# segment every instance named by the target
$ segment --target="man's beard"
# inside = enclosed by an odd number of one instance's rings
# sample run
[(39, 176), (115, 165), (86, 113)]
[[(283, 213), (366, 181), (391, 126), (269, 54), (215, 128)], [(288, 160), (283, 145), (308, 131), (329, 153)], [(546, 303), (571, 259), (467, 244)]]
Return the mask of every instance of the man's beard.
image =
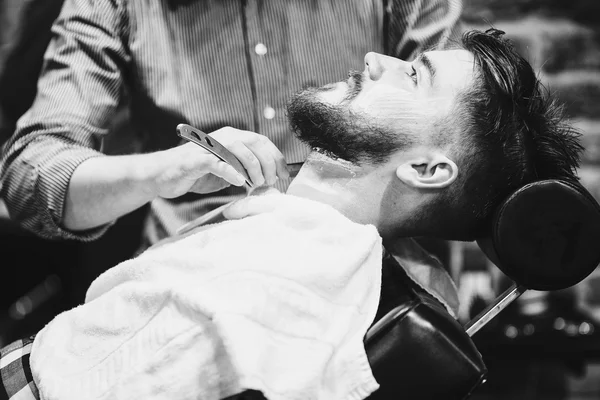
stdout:
[(323, 152), (330, 157), (339, 158), (358, 165), (365, 163), (375, 165), (386, 162), (391, 154), (408, 144), (408, 140), (406, 136), (382, 127), (373, 120), (351, 111), (347, 105), (360, 91), (360, 73), (350, 72), (350, 78), (354, 80), (354, 85), (347, 93), (340, 105), (330, 105), (322, 103), (318, 97), (319, 93), (328, 91), (328, 88), (307, 88), (294, 95), (287, 106), (287, 114), (292, 129), (298, 138), (312, 148)]

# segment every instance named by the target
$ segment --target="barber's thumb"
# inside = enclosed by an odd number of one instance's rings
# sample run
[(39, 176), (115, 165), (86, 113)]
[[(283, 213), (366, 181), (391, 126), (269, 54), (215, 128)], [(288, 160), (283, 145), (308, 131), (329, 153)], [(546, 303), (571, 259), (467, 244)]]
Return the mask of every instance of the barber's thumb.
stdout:
[(275, 207), (279, 200), (278, 196), (265, 196), (272, 192), (271, 190), (264, 195), (256, 196), (251, 196), (235, 201), (223, 211), (223, 216), (227, 219), (231, 220), (240, 219), (250, 216), (256, 215), (267, 212), (272, 211)]

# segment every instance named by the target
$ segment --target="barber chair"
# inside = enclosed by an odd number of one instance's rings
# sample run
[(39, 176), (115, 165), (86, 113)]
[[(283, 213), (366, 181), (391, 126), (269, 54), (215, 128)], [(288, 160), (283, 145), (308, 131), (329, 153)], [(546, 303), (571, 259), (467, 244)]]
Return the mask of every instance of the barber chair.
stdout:
[[(495, 214), (488, 235), (478, 240), (478, 245), (491, 260), (515, 283), (492, 304), (464, 327), (450, 315), (440, 303), (414, 284), (390, 254), (384, 257), (382, 300), (374, 323), (365, 335), (364, 344), (374, 376), (380, 386), (368, 400), (388, 400), (402, 398), (414, 400), (427, 399), (465, 399), (486, 380), (487, 371), (484, 362), (471, 337), (503, 309), (528, 289), (548, 291), (562, 289), (575, 285), (588, 276), (600, 263), (600, 206), (582, 186), (557, 180), (547, 180), (529, 184), (516, 191), (501, 204)], [(229, 399), (259, 399), (264, 398), (258, 391), (247, 391)]]
[(487, 372), (485, 365), (471, 338), (480, 329), (502, 310), (528, 289), (548, 291), (563, 289), (575, 285), (588, 276), (600, 263), (600, 206), (581, 185), (556, 180), (547, 180), (529, 184), (516, 191), (501, 204), (495, 213), (488, 235), (477, 241), (483, 253), (515, 283), (493, 303), (463, 327), (435, 300), (409, 282), (399, 268), (388, 268), (395, 260), (387, 255), (384, 259), (384, 281), (392, 281), (404, 287), (382, 288), (382, 303), (375, 322), (365, 335), (364, 342), (373, 373), (381, 387), (370, 396), (369, 400), (412, 399), (465, 399), (485, 381)]

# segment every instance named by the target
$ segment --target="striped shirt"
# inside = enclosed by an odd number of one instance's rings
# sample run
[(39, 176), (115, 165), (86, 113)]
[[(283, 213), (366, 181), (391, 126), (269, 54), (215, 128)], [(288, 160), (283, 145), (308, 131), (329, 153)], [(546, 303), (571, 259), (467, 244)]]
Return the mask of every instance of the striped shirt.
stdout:
[[(37, 95), (32, 107), (18, 122), (16, 132), (3, 148), (0, 190), (12, 217), (25, 228), (43, 237), (94, 240), (106, 230), (107, 225), (84, 232), (71, 232), (61, 227), (64, 203), (70, 177), (80, 163), (91, 157), (104, 156), (107, 138), (117, 111), (127, 101), (133, 139), (144, 153), (179, 145), (175, 129), (178, 123), (187, 123), (208, 133), (225, 126), (254, 131), (270, 138), (290, 163), (302, 162), (309, 150), (291, 134), (284, 112), (289, 95), (307, 85), (319, 85), (344, 79), (349, 69), (362, 70), (364, 54), (371, 50), (410, 60), (424, 49), (442, 45), (456, 32), (462, 4), (458, 0), (73, 0), (67, 0), (53, 28), (53, 38), (46, 52)], [(148, 245), (174, 233), (181, 225), (243, 194), (243, 189), (233, 187), (210, 195), (188, 195), (169, 200), (160, 198), (152, 201), (144, 235)], [(277, 188), (283, 191), (290, 182), (279, 181)]]

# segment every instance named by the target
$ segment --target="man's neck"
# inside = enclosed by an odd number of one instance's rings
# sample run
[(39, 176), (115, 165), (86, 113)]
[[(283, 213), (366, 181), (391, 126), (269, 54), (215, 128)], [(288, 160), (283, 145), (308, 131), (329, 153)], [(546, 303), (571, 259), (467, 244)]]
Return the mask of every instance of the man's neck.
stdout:
[(377, 225), (379, 214), (377, 203), (377, 191), (366, 177), (369, 171), (343, 160), (334, 160), (318, 152), (314, 152), (309, 155), (302, 168), (288, 189), (286, 194), (307, 198), (327, 204), (339, 211), (350, 219), (358, 223)]

